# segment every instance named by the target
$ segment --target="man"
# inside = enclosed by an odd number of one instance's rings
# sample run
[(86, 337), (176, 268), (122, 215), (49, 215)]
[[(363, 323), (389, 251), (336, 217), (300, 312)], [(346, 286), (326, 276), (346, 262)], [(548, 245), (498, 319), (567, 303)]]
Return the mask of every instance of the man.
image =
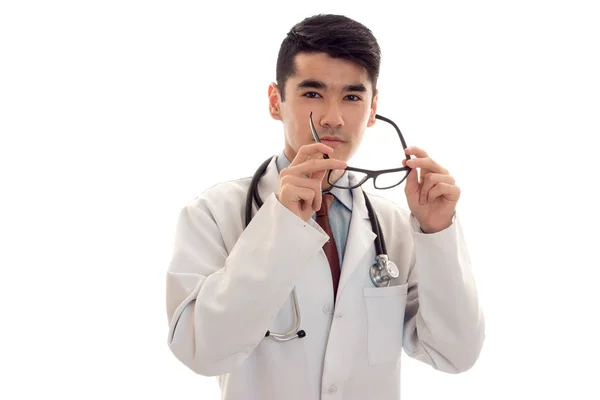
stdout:
[[(361, 142), (364, 130), (374, 124), (378, 98), (377, 82), (380, 59), (379, 45), (369, 30), (360, 23), (339, 15), (316, 15), (294, 26), (282, 43), (277, 63), (277, 83), (269, 85), (269, 115), (282, 122), (286, 146), (280, 155), (270, 159), (256, 189), (264, 205), (253, 204), (251, 222), (245, 227), (245, 208), (251, 178), (221, 183), (211, 188), (182, 209), (178, 222), (174, 253), (167, 275), (168, 344), (176, 357), (189, 368), (202, 376), (218, 376), (224, 399), (383, 399), (400, 399), (400, 356), (402, 351), (442, 372), (459, 373), (468, 370), (477, 361), (484, 339), (484, 318), (479, 306), (468, 254), (455, 209), (461, 192), (449, 172), (417, 147), (408, 148), (410, 173), (405, 182), (409, 211), (382, 197), (368, 194), (385, 240), (388, 256), (398, 266), (398, 274), (388, 276), (389, 286), (376, 286), (369, 273), (376, 260), (376, 239), (361, 188), (343, 189), (356, 180), (344, 169)], [(314, 122), (319, 144), (311, 133), (309, 114)], [(290, 340), (276, 340), (289, 330), (293, 331)], [(296, 329), (295, 303), (301, 319)]]

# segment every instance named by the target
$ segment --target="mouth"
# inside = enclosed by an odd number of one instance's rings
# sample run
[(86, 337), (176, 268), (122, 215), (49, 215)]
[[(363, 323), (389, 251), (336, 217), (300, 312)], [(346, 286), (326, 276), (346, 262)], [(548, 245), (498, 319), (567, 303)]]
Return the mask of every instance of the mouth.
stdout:
[(320, 140), (328, 144), (331, 143), (345, 143), (345, 141), (338, 137), (332, 136), (322, 136), (324, 137), (320, 137)]
[(346, 142), (344, 142), (339, 140), (335, 140), (321, 139), (321, 143), (322, 143), (332, 148), (340, 146)]

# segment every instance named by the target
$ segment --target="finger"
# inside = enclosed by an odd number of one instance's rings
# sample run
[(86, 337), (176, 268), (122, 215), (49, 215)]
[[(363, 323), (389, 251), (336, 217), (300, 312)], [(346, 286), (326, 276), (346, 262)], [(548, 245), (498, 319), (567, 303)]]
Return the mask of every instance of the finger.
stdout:
[(308, 176), (310, 177), (312, 173), (330, 170), (339, 170), (344, 169), (348, 166), (345, 161), (334, 159), (310, 159), (298, 165), (288, 167), (286, 170), (285, 175), (289, 174), (297, 176)]
[(421, 168), (421, 170), (425, 169), (427, 172), (431, 172), (443, 174), (448, 174), (448, 171), (432, 159), (428, 157), (423, 158), (413, 158), (407, 161), (407, 165), (412, 168)]
[(320, 192), (321, 188), (321, 181), (309, 178), (292, 175), (288, 175), (281, 178), (281, 183), (282, 187), (286, 185), (292, 185), (292, 186), (308, 188), (313, 190), (316, 192)]
[[(287, 175), (282, 178), (281, 181), (282, 188), (288, 189), (291, 196), (290, 199), (299, 200), (298, 193), (305, 194), (304, 189), (308, 189), (313, 192), (310, 198), (301, 198), (304, 200), (308, 201), (318, 210), (321, 206), (321, 180), (296, 176), (292, 175)], [(295, 190), (297, 189), (303, 189), (301, 190)]]
[(405, 191), (408, 193), (413, 193), (417, 191), (419, 186), (418, 179), (418, 171), (416, 168), (412, 168), (414, 169), (411, 169), (406, 179)]
[[(323, 172), (325, 171), (319, 171), (314, 173), (305, 175), (307, 178), (311, 178), (317, 180), (321, 180), (323, 175)], [(325, 154), (319, 153), (311, 155), (308, 159), (310, 160), (313, 159), (323, 159)]]
[(319, 209), (321, 206), (322, 197), (319, 190), (319, 194), (317, 197), (317, 192), (311, 188), (303, 187), (292, 185), (287, 185), (281, 187), (281, 201), (287, 201), (291, 202), (300, 203), (300, 209), (304, 211), (311, 207), (314, 209)]
[(404, 152), (408, 155), (412, 155), (416, 157), (421, 158), (428, 157), (428, 153), (424, 150), (416, 146), (410, 146), (412, 147), (407, 147)]
[(452, 176), (443, 174), (433, 173), (429, 172), (424, 178), (423, 183), (420, 192), (419, 204), (425, 204), (428, 200), (428, 193), (436, 184), (441, 183), (447, 183), (453, 185), (455, 184), (455, 180)]
[(455, 202), (459, 200), (460, 194), (461, 192), (459, 187), (455, 185), (444, 182), (441, 182), (437, 184), (429, 191), (427, 199), (428, 203), (433, 203), (436, 199), (443, 196), (446, 200)]
[(327, 174), (329, 170), (325, 170), (323, 171), (319, 171), (311, 174), (310, 178), (317, 181), (322, 182), (323, 179), (326, 174)]
[[(428, 153), (423, 149), (419, 147), (415, 146), (412, 146), (405, 149), (405, 154), (416, 157), (417, 158), (423, 158), (428, 157)], [(419, 183), (422, 185), (423, 180), (425, 176), (429, 171), (425, 168), (423, 168), (419, 166), (414, 167), (419, 169)], [(408, 165), (412, 167), (409, 162), (409, 164)]]
[(334, 149), (322, 143), (313, 143), (301, 146), (297, 154), (289, 166), (295, 166), (303, 163), (310, 159), (311, 156), (319, 154), (325, 154), (330, 155)]

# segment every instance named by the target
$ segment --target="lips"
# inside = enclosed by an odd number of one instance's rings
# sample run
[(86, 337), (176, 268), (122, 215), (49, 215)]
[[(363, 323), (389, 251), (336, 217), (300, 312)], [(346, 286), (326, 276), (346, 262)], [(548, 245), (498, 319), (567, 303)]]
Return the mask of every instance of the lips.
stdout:
[(333, 142), (331, 143), (336, 142), (342, 143), (344, 142), (341, 138), (337, 137), (329, 136), (324, 136), (319, 138), (322, 141)]
[(338, 140), (330, 140), (325, 139), (321, 140), (321, 143), (325, 144), (325, 145), (335, 149), (336, 148), (343, 146), (345, 143), (345, 142)]

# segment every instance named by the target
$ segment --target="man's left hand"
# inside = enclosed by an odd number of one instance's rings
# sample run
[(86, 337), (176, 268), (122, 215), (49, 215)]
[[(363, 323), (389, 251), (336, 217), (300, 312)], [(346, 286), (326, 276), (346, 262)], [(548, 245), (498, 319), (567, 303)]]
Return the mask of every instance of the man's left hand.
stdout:
[[(413, 168), (406, 179), (405, 192), (410, 210), (417, 220), (425, 233), (435, 233), (448, 228), (451, 224), (461, 192), (454, 179), (447, 170), (431, 159), (425, 151), (417, 147), (408, 147), (405, 152), (409, 155), (417, 157), (410, 160), (403, 160), (403, 165)], [(421, 173), (418, 179), (418, 167)]]

